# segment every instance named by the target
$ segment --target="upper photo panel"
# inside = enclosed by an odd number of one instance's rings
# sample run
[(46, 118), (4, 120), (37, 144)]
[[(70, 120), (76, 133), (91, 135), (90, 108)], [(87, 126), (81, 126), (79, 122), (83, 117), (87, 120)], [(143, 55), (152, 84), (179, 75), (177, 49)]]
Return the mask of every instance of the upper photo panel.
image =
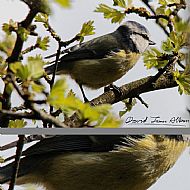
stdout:
[(190, 2), (186, 0), (158, 0), (154, 1), (142, 0), (82, 0), (78, 1), (70, 0), (17, 0), (11, 1), (1, 0), (0, 13), (0, 128), (106, 128), (151, 127), (175, 127), (190, 128), (190, 56), (189, 52), (190, 42), (190, 16), (189, 12)]

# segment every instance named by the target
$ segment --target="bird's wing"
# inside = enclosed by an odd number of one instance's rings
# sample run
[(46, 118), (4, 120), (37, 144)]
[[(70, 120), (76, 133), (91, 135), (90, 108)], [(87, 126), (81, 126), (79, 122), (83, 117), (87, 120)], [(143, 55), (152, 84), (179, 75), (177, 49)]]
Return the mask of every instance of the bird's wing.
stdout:
[[(54, 152), (75, 152), (79, 151), (94, 152), (104, 152), (113, 150), (117, 145), (123, 145), (127, 146), (127, 142), (128, 142), (128, 146), (131, 146), (131, 141), (130, 143), (131, 137), (137, 139), (141, 139), (145, 137), (140, 135), (132, 136), (110, 135), (105, 136), (103, 135), (96, 135), (92, 136), (86, 135), (66, 135), (64, 136), (55, 136), (50, 138), (46, 138), (42, 140), (34, 145), (30, 147), (25, 151), (24, 151), (22, 155), (26, 156), (30, 156), (34, 155), (43, 154)], [(130, 139), (129, 141), (126, 139)]]
[(79, 46), (75, 46), (68, 51), (68, 53), (63, 56), (60, 60), (61, 61), (67, 62), (83, 59), (99, 59), (103, 58), (107, 55), (112, 51), (118, 51), (122, 49), (122, 45), (118, 40), (114, 33), (111, 33), (91, 40), (82, 44)]
[[(84, 44), (82, 43), (80, 44), (78, 44), (68, 48), (61, 51), (61, 54), (64, 54), (72, 52), (77, 50)], [(53, 53), (55, 54), (52, 54), (48, 56), (45, 57), (45, 59), (48, 59), (56, 56), (57, 53)]]
[[(105, 57), (105, 55), (109, 54), (111, 50), (112, 51), (122, 49), (122, 44), (119, 42), (118, 35), (116, 32), (112, 32), (114, 33), (107, 34), (93, 39), (89, 41), (83, 43), (79, 45), (75, 45), (75, 46), (69, 48), (62, 51), (62, 54), (64, 54), (60, 60), (63, 61), (71, 61), (83, 59), (96, 59)], [(55, 54), (54, 54), (47, 57), (45, 58), (50, 58), (55, 56)]]

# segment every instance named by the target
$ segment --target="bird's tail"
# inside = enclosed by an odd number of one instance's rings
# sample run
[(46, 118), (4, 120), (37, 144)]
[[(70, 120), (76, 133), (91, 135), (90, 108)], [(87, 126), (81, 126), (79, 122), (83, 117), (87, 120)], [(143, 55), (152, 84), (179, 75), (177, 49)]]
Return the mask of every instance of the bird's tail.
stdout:
[[(67, 68), (68, 64), (66, 63), (58, 65), (56, 72), (56, 74), (59, 74), (57, 75), (62, 74), (68, 74)], [(49, 75), (54, 73), (55, 67), (57, 65), (53, 64), (48, 66), (45, 68), (45, 71), (48, 76)], [(61, 66), (65, 65), (64, 66), (64, 67)]]
[(45, 68), (45, 72), (49, 75), (52, 74), (55, 68), (55, 64), (51, 64), (53, 65), (48, 66)]
[[(36, 164), (33, 160), (35, 159), (32, 157), (25, 157), (20, 160), (19, 169), (17, 175), (17, 177), (20, 177), (28, 173), (32, 170), (33, 170), (33, 169)], [(2, 167), (0, 167), (0, 184), (3, 184), (11, 180), (13, 171), (14, 169), (14, 162), (11, 163), (6, 165)], [(40, 161), (42, 159), (36, 159), (36, 162)]]
[(0, 184), (3, 184), (7, 182), (11, 179), (11, 175), (13, 170), (13, 163), (12, 163), (10, 164), (9, 164), (5, 166), (0, 168)]

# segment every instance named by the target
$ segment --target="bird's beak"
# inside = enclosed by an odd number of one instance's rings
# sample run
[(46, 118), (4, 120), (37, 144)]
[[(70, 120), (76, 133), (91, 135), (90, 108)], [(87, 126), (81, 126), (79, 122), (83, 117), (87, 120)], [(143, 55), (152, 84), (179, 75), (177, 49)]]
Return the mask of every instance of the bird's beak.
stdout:
[(153, 41), (149, 40), (149, 45), (154, 45), (157, 44)]

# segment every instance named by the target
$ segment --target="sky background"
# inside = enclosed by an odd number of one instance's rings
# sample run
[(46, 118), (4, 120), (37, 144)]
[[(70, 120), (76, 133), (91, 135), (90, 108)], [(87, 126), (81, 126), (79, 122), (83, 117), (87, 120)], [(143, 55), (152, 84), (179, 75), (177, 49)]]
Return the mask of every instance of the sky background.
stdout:
[[(114, 31), (118, 26), (118, 24), (111, 24), (110, 21), (104, 19), (102, 14), (93, 12), (99, 3), (104, 3), (109, 5), (113, 4), (111, 0), (103, 0), (99, 1), (95, 0), (81, 0), (79, 1), (73, 0), (72, 7), (71, 9), (64, 9), (53, 3), (53, 12), (50, 18), (50, 24), (61, 37), (63, 41), (70, 39), (76, 35), (80, 30), (83, 23), (93, 19), (96, 30), (95, 29), (96, 34), (93, 36), (86, 37), (85, 40), (89, 40), (95, 37)], [(155, 92), (150, 92), (142, 95), (143, 100), (149, 104), (149, 108), (147, 109), (141, 104), (139, 102), (129, 114), (122, 119), (124, 119), (129, 116), (132, 116), (140, 119), (146, 116), (159, 116), (165, 119), (175, 116), (180, 116), (187, 119), (189, 116), (186, 111), (186, 107), (190, 104), (189, 97), (179, 95), (176, 88), (173, 89), (168, 89)], [(190, 160), (189, 149), (187, 149), (173, 168), (148, 190), (172, 189), (173, 190), (189, 190), (190, 186), (189, 175), (190, 177), (190, 169), (189, 171)], [(28, 8), (25, 4), (18, 0), (1, 0), (0, 11), (0, 26), (11, 18), (17, 21), (23, 20), (27, 14)], [(132, 13), (131, 15), (127, 16), (125, 20), (135, 20), (147, 27), (151, 34), (152, 40), (156, 42), (156, 47), (160, 47), (162, 41), (166, 39), (166, 37), (162, 30), (152, 21), (148, 21), (139, 17)], [(126, 83), (145, 77), (148, 75), (152, 75), (157, 71), (153, 70), (146, 70), (141, 59), (131, 71), (125, 75), (122, 79), (118, 80), (115, 84), (119, 86)], [(55, 41), (51, 40), (49, 51), (44, 52), (37, 50), (29, 54), (32, 55), (42, 53), (43, 56), (46, 56), (55, 52), (56, 52), (57, 45)], [(88, 98), (91, 99), (97, 96), (103, 92), (103, 89), (95, 90), (85, 89)], [(82, 97), (78, 85), (68, 77), (68, 84), (81, 99)], [(13, 136), (0, 136), (0, 146), (15, 139)], [(19, 97), (14, 94), (12, 97), (13, 102), (13, 106), (19, 105), (20, 101)], [(38, 30), (41, 36), (49, 35), (41, 25)], [(123, 106), (121, 103), (114, 105), (114, 112), (117, 112), (123, 108)], [(15, 153), (11, 149), (10, 151), (1, 153), (5, 156)], [(35, 42), (35, 38), (31, 38), (25, 46)], [(139, 0), (135, 0), (136, 5), (141, 6), (143, 5)], [(2, 90), (2, 84), (0, 80), (0, 93)], [(184, 17), (187, 17), (187, 13), (183, 12)], [(0, 39), (3, 34), (0, 30)]]

